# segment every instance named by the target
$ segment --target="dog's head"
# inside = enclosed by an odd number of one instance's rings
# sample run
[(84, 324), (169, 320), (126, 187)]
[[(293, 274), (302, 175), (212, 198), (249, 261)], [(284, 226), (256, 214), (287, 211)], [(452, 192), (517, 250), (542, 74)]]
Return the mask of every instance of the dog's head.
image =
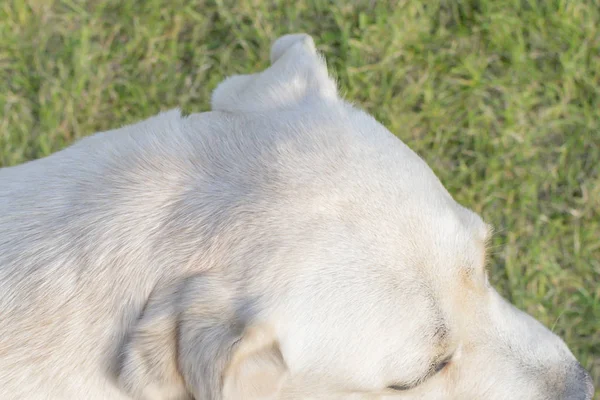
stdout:
[[(288, 34), (275, 42), (271, 51), (272, 66), (259, 74), (230, 77), (212, 94), (213, 116), (223, 132), (220, 147), (234, 148), (240, 158), (227, 160), (231, 152), (212, 162), (222, 168), (215, 176), (228, 182), (210, 195), (229, 199), (226, 205), (205, 218), (214, 237), (204, 254), (212, 266), (208, 271), (174, 282), (155, 293), (124, 346), (119, 378), (124, 388), (138, 398), (159, 399), (194, 397), (198, 400), (277, 399), (549, 399), (591, 399), (592, 382), (562, 340), (531, 317), (508, 304), (489, 284), (485, 266), (486, 246), (492, 231), (476, 214), (456, 203), (424, 162), (369, 115), (342, 101), (310, 36)], [(188, 208), (207, 206), (188, 199)], [(223, 218), (218, 225), (210, 219)]]

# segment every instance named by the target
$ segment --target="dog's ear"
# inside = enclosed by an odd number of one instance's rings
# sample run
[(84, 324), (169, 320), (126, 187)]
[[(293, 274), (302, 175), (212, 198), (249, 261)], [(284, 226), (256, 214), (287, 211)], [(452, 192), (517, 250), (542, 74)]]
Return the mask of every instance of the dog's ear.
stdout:
[(281, 37), (274, 42), (271, 49), (271, 67), (260, 73), (249, 75), (236, 75), (225, 80), (214, 90), (211, 102), (213, 111), (236, 111), (247, 112), (286, 108), (298, 104), (309, 96), (313, 96), (324, 99), (333, 99), (337, 97), (336, 83), (329, 77), (325, 60), (317, 53), (313, 39), (307, 34), (289, 34)]
[(228, 400), (240, 399), (251, 400), (268, 399), (275, 396), (286, 375), (286, 367), (273, 334), (265, 326), (250, 324), (252, 318), (250, 306), (236, 299), (233, 291), (216, 276), (202, 275), (186, 279), (184, 284), (174, 285), (153, 295), (137, 325), (124, 344), (118, 377), (121, 387), (136, 399), (179, 399)]
[(263, 326), (254, 326), (246, 330), (243, 337), (235, 351), (229, 365), (224, 374), (223, 389), (223, 400), (245, 400), (272, 399), (279, 393), (288, 375), (288, 371), (277, 342), (269, 329)]

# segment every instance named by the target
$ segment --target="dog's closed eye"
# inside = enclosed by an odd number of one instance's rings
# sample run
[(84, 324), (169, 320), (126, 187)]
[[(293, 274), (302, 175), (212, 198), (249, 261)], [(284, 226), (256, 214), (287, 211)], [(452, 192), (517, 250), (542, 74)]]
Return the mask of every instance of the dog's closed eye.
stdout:
[(405, 391), (414, 388), (432, 376), (440, 372), (445, 369), (452, 359), (452, 355), (447, 357), (440, 362), (434, 365), (423, 378), (414, 383), (408, 384), (398, 384), (388, 385), (387, 389), (395, 391)]
[(452, 356), (450, 356), (448, 357), (439, 363), (437, 364), (433, 370), (433, 374), (436, 374), (443, 370), (446, 366), (450, 363)]

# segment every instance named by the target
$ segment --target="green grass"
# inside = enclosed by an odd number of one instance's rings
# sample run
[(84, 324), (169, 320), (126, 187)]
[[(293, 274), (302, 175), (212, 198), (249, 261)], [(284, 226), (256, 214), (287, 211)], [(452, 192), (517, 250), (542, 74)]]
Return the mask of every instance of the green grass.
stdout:
[(0, 167), (51, 154), (84, 135), (132, 122), (178, 105), (191, 112), (208, 110), (211, 90), (228, 74), (257, 71), (267, 66), (270, 42), (280, 34), (304, 30), (314, 36), (320, 50), (324, 52), (345, 96), (369, 111), (425, 158), (457, 200), (478, 212), (497, 229), (490, 266), (495, 286), (520, 308), (526, 310), (563, 337), (600, 386), (600, 3), (592, 0), (516, 0), (357, 1), (352, 6), (317, 0), (279, 1), (134, 1), (100, 0), (92, 1), (6, 0), (0, 4)]

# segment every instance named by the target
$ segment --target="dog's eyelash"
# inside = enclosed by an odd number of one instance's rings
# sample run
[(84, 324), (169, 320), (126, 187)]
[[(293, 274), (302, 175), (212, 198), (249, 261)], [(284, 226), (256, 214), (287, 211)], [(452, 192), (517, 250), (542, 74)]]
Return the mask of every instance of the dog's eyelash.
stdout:
[(448, 365), (450, 361), (450, 357), (447, 358), (439, 363), (434, 367), (434, 374), (439, 372), (442, 370)]
[(413, 384), (394, 384), (387, 387), (387, 389), (398, 391), (406, 391), (416, 387), (427, 379), (443, 370), (450, 362), (452, 358), (452, 355), (447, 357), (440, 362), (432, 366), (426, 376), (419, 380)]
[(405, 391), (410, 389), (415, 386), (413, 385), (391, 385), (386, 388), (396, 391)]
[(436, 364), (435, 364), (433, 368), (432, 369), (434, 375), (442, 370), (451, 362), (453, 355), (451, 354)]

